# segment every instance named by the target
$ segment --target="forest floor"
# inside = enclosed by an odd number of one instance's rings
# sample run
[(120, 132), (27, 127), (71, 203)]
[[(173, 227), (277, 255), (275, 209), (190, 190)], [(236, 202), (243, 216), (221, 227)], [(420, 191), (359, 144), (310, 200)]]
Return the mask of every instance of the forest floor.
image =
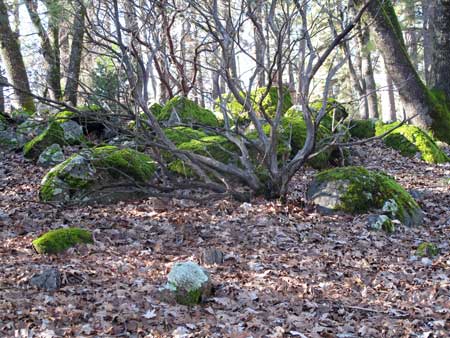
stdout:
[[(449, 187), (450, 165), (430, 165), (414, 159), (407, 159), (377, 143), (355, 148), (354, 164), (385, 171), (393, 176), (407, 189), (413, 189), (426, 215), (423, 227), (407, 228), (399, 225), (393, 235), (367, 230), (364, 215), (321, 216), (304, 200), (305, 188), (315, 171), (308, 169), (299, 173), (292, 184), (291, 200), (286, 205), (257, 198), (249, 203), (219, 201), (200, 205), (187, 201), (161, 201), (156, 199), (105, 206), (72, 207), (61, 209), (38, 202), (37, 191), (45, 170), (25, 161), (20, 154), (0, 154), (0, 337), (7, 337), (81, 337), (275, 337), (450, 337), (450, 198)], [(213, 279), (216, 293), (203, 304), (193, 307), (166, 304), (158, 300), (158, 288), (162, 286), (173, 263), (188, 260), (200, 262), (204, 248), (215, 248), (225, 253), (225, 263), (208, 267)], [(31, 247), (31, 241), (45, 231), (63, 226), (79, 226), (95, 231), (96, 244), (77, 247), (57, 256), (37, 255)], [(62, 287), (57, 292), (47, 292), (31, 287), (28, 281), (32, 275), (49, 267), (57, 267), (65, 275)], [(441, 254), (432, 260), (415, 257), (416, 248), (423, 241), (433, 242), (441, 248)]]

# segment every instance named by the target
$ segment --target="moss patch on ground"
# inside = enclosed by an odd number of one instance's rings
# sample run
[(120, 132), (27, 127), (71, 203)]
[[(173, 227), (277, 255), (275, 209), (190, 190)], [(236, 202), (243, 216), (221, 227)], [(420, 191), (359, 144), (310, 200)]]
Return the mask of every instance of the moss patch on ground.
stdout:
[(93, 237), (90, 231), (79, 228), (62, 228), (47, 232), (38, 238), (33, 240), (32, 244), (36, 251), (41, 254), (56, 254), (61, 252), (65, 250), (78, 244), (87, 243), (93, 243)]
[(164, 131), (166, 137), (176, 145), (179, 145), (183, 143), (189, 142), (192, 140), (197, 140), (209, 136), (205, 132), (191, 128), (187, 127), (175, 127), (171, 128), (165, 128)]
[(160, 112), (157, 116), (158, 121), (168, 121), (171, 117), (173, 112), (177, 112), (176, 113), (181, 123), (188, 124), (196, 125), (195, 124), (207, 126), (212, 127), (219, 127), (219, 122), (213, 112), (200, 106), (194, 102), (185, 97), (181, 96), (176, 96), (168, 101), (166, 105), (162, 108)]
[(354, 214), (365, 213), (370, 210), (375, 209), (381, 209), (387, 200), (394, 200), (398, 208), (395, 217), (406, 223), (415, 215), (420, 208), (415, 200), (410, 196), (408, 192), (391, 177), (381, 172), (375, 171), (370, 171), (362, 167), (344, 167), (331, 169), (321, 172), (316, 176), (315, 181), (319, 184), (332, 181), (333, 182), (340, 181), (345, 183), (342, 189), (339, 203), (334, 209)]
[[(442, 151), (431, 136), (425, 131), (416, 126), (408, 125), (405, 124), (396, 129), (384, 137), (383, 140), (387, 146), (397, 150), (404, 156), (413, 157), (416, 153), (420, 153), (421, 159), (428, 163), (442, 163), (449, 162), (450, 158)], [(400, 124), (397, 122), (389, 124), (376, 123), (376, 135), (378, 136), (383, 134), (398, 125)]]

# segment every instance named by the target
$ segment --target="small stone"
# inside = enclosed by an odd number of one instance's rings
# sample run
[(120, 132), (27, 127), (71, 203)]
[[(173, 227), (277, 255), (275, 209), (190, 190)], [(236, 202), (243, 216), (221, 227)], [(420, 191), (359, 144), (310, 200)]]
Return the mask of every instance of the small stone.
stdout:
[(172, 268), (168, 276), (168, 282), (164, 287), (160, 289), (160, 296), (163, 301), (170, 302), (176, 302), (183, 305), (194, 305), (199, 303), (211, 294), (212, 287), (210, 277), (208, 272), (197, 264), (189, 261), (188, 262), (176, 263)]
[(425, 257), (421, 259), (421, 263), (426, 266), (431, 266), (433, 262), (432, 261), (432, 260), (426, 257)]
[(61, 283), (61, 274), (57, 268), (51, 268), (46, 270), (41, 273), (33, 275), (30, 280), (30, 284), (40, 289), (44, 289), (48, 291), (55, 291), (60, 287)]

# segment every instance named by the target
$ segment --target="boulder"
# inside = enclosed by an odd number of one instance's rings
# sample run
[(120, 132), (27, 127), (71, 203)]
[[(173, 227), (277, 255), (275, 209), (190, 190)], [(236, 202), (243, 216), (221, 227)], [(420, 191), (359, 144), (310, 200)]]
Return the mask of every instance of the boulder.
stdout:
[(64, 131), (58, 122), (52, 122), (43, 132), (25, 144), (24, 149), (24, 156), (33, 160), (37, 160), (39, 156), (45, 149), (53, 144), (65, 145), (64, 135)]
[[(182, 96), (176, 96), (168, 101), (164, 107), (162, 108), (157, 116), (158, 121), (164, 122), (166, 125), (173, 126), (178, 124), (199, 125), (213, 127), (219, 127), (219, 122), (213, 112), (200, 106), (187, 98)], [(155, 110), (156, 114), (157, 110)]]
[[(403, 156), (410, 157), (414, 157), (417, 153), (422, 160), (428, 163), (441, 163), (450, 162), (450, 158), (439, 147), (433, 137), (424, 130), (416, 126), (404, 124), (394, 130), (383, 138), (384, 143), (388, 146), (399, 151)], [(400, 124), (398, 122), (390, 124), (383, 124), (379, 122), (376, 125), (376, 135), (380, 136)]]
[(17, 126), (16, 130), (17, 134), (21, 136), (25, 141), (25, 143), (31, 140), (35, 137), (42, 133), (46, 128), (47, 127), (47, 123), (41, 118), (32, 116), (25, 121), (19, 125)]
[(40, 154), (38, 159), (37, 164), (44, 167), (51, 167), (56, 165), (64, 161), (65, 158), (62, 149), (59, 144), (52, 144), (52, 145), (48, 147)]
[(164, 301), (171, 301), (175, 300), (178, 303), (184, 305), (194, 305), (199, 303), (211, 294), (212, 285), (209, 274), (208, 272), (197, 264), (189, 261), (188, 262), (176, 263), (172, 268), (168, 276), (167, 284), (160, 290)]
[(79, 228), (71, 227), (73, 228), (62, 228), (54, 230), (49, 231), (31, 242), (36, 252), (42, 254), (56, 254), (66, 250), (78, 244), (87, 243), (93, 243), (93, 237), (91, 232), (87, 230)]
[(349, 132), (351, 136), (351, 137), (359, 139), (365, 139), (376, 136), (375, 135), (375, 121), (370, 119), (366, 120), (352, 120), (349, 125)]
[(86, 150), (74, 155), (51, 169), (42, 180), (39, 195), (41, 200), (46, 201), (87, 203), (94, 202), (100, 202), (107, 203), (122, 200), (141, 198), (146, 196), (145, 191), (137, 186), (149, 181), (155, 173), (156, 167), (154, 161), (147, 155), (129, 148), (120, 149), (114, 146), (105, 146)]
[[(344, 212), (354, 214), (360, 214), (382, 209), (389, 200), (395, 201), (397, 208), (394, 217), (408, 226), (421, 225), (423, 218), (423, 212), (415, 201), (406, 190), (405, 190), (391, 177), (381, 172), (375, 171), (370, 171), (361, 167), (345, 167), (341, 168), (329, 169), (318, 174), (310, 185), (307, 192), (307, 198), (318, 207), (318, 210), (323, 213), (329, 213)], [(393, 212), (391, 208), (389, 212)]]
[(69, 144), (78, 144), (82, 142), (84, 138), (83, 130), (81, 126), (76, 122), (71, 120), (63, 122), (60, 125), (63, 130), (64, 134), (64, 140)]

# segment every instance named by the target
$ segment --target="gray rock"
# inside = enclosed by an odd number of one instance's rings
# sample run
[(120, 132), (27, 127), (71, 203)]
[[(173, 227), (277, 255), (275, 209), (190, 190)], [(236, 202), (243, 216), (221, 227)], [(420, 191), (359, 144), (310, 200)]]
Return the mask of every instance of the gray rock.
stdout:
[(345, 191), (349, 187), (349, 182), (345, 180), (338, 181), (330, 181), (318, 183), (315, 181), (309, 186), (307, 193), (307, 198), (315, 204), (320, 212), (324, 214), (330, 214), (335, 213), (341, 201), (342, 191)]
[(392, 221), (388, 216), (384, 215), (369, 215), (368, 219), (367, 220), (367, 225), (370, 230), (373, 230), (378, 231), (383, 230), (387, 232), (388, 233), (393, 233), (395, 230), (395, 226)]
[(40, 155), (38, 159), (37, 164), (42, 166), (45, 167), (51, 167), (60, 163), (64, 161), (65, 159), (64, 154), (59, 144), (52, 144), (52, 145), (46, 148)]
[(45, 270), (41, 273), (35, 274), (30, 280), (30, 284), (40, 289), (44, 289), (48, 291), (54, 291), (60, 288), (61, 284), (61, 274), (58, 269), (54, 268), (49, 269)]
[(81, 141), (83, 137), (83, 129), (77, 122), (70, 120), (60, 124), (64, 132), (64, 139), (70, 144), (72, 144), (77, 143)]
[(18, 126), (16, 130), (16, 131), (18, 135), (23, 141), (24, 144), (40, 134), (46, 129), (47, 125), (45, 121), (41, 118), (35, 117), (34, 116), (29, 118)]

